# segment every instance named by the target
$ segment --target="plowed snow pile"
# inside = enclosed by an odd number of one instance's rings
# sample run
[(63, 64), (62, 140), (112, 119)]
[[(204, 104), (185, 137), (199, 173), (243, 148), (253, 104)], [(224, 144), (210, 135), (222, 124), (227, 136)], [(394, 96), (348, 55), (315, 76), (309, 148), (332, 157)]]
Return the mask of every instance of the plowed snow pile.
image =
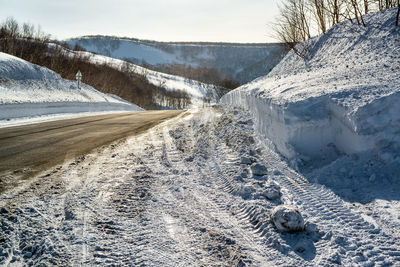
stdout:
[(255, 129), (264, 145), (273, 148), (286, 158), (290, 165), (298, 171), (311, 183), (326, 186), (342, 199), (363, 211), (364, 218), (375, 225), (379, 224), (384, 230), (399, 238), (400, 216), (399, 210), (400, 204), (400, 122), (400, 27), (394, 27), (396, 10), (392, 9), (364, 16), (366, 27), (345, 22), (333, 27), (324, 35), (314, 38), (304, 45), (308, 46), (310, 53), (303, 59), (291, 52), (284, 59), (268, 76), (262, 77), (229, 93), (223, 97), (222, 102), (243, 107), (251, 111), (255, 124)]
[(0, 120), (25, 117), (53, 114), (84, 112), (121, 111), (143, 110), (137, 106), (121, 99), (115, 96), (104, 94), (85, 84), (81, 84), (81, 89), (77, 87), (76, 81), (62, 79), (60, 75), (48, 69), (28, 62), (5, 53), (0, 53)]
[(241, 106), (250, 109), (255, 117), (258, 132), (272, 142), (280, 153), (290, 160), (293, 166), (301, 166), (308, 163), (323, 165), (336, 159), (343, 154), (350, 155), (371, 152), (377, 155), (381, 161), (388, 163), (400, 161), (399, 153), (400, 143), (400, 109), (398, 104), (400, 99), (400, 27), (395, 27), (396, 9), (391, 9), (364, 17), (366, 27), (346, 21), (332, 28), (324, 35), (314, 38), (305, 44), (310, 51), (304, 60), (291, 51), (271, 73), (237, 89), (222, 98), (222, 102)]

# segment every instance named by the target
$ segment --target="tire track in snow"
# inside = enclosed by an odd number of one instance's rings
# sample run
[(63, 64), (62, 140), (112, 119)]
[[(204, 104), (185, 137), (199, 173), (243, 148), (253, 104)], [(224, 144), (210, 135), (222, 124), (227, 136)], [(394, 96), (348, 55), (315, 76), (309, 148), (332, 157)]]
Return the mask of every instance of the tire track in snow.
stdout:
[[(347, 204), (330, 190), (323, 186), (309, 183), (306, 179), (295, 172), (280, 162), (276, 155), (264, 146), (266, 153), (263, 158), (269, 168), (273, 170), (278, 170), (283, 173), (274, 177), (292, 196), (295, 202), (299, 205), (313, 218), (318, 221), (318, 227), (327, 233), (326, 239), (332, 239), (331, 248), (336, 249), (337, 261), (343, 264), (351, 264), (356, 262), (362, 265), (382, 265), (395, 266), (396, 262), (400, 262), (399, 243), (394, 241), (394, 238), (384, 233), (378, 228), (363, 219), (359, 213), (347, 207)], [(328, 257), (329, 253), (322, 253), (317, 264), (327, 264), (333, 261)], [(317, 249), (325, 248), (327, 241), (323, 239), (321, 244), (316, 243)], [(339, 259), (342, 258), (343, 262)]]
[[(217, 112), (210, 110), (192, 119), (177, 124), (178, 119), (163, 124), (112, 149), (106, 149), (101, 155), (91, 156), (59, 172), (46, 188), (57, 186), (57, 179), (63, 180), (63, 185), (49, 191), (59, 196), (43, 192), (40, 196), (32, 197), (33, 193), (29, 194), (21, 193), (20, 198), (29, 196), (32, 203), (19, 206), (23, 210), (20, 223), (11, 224), (17, 229), (12, 233), (14, 251), (8, 254), (7, 262), (12, 260), (14, 253), (21, 264), (33, 262), (22, 258), (22, 248), (18, 249), (21, 235), (27, 233), (19, 225), (32, 223), (46, 229), (42, 232), (47, 235), (46, 244), (52, 244), (56, 251), (53, 255), (59, 257), (59, 264), (162, 266), (217, 266), (221, 265), (254, 266), (285, 266), (348, 265), (355, 263), (364, 266), (371, 264), (394, 266), (400, 261), (398, 241), (371, 225), (339, 198), (326, 188), (308, 183), (289, 168), (275, 155), (265, 148), (257, 161), (269, 167), (268, 179), (280, 182), (283, 191), (282, 202), (298, 206), (304, 210), (306, 219), (315, 218), (323, 236), (315, 241), (315, 257), (309, 260), (296, 253), (295, 247), (289, 247), (294, 238), (304, 239), (304, 234), (284, 235), (278, 233), (269, 220), (270, 210), (280, 203), (254, 197), (248, 199), (242, 195), (243, 185), (251, 183), (254, 189), (259, 188), (263, 181), (247, 177), (245, 183), (237, 177), (248, 167), (240, 164), (241, 149), (254, 149), (257, 144), (247, 147), (246, 143), (233, 147), (228, 145), (238, 133), (231, 123), (225, 132), (219, 122), (227, 119)], [(29, 235), (33, 239), (40, 231), (34, 227)], [(65, 216), (69, 211), (72, 215), (65, 221)], [(249, 137), (245, 135), (236, 137), (243, 140)], [(33, 207), (37, 212), (27, 210)]]
[[(252, 265), (263, 266), (269, 262), (278, 265), (296, 265), (296, 261), (290, 260), (282, 260), (282, 255), (275, 250), (268, 248), (254, 229), (246, 224), (244, 226), (242, 219), (233, 212), (229, 206), (233, 195), (224, 193), (220, 190), (216, 190), (209, 194), (207, 198), (199, 198), (199, 202), (203, 202), (202, 207), (208, 207), (208, 213), (218, 220), (222, 225), (229, 226), (234, 233), (235, 240), (241, 243), (244, 248), (251, 254), (254, 261)], [(214, 188), (228, 189), (228, 193), (232, 193), (238, 189), (234, 188), (222, 171), (221, 168), (229, 172), (233, 164), (238, 163), (238, 157), (228, 153), (223, 153), (215, 147), (219, 140), (209, 136), (208, 140), (207, 155), (212, 155), (203, 166), (197, 168), (204, 180), (208, 180), (209, 184)], [(219, 159), (223, 159), (230, 164), (222, 164)], [(214, 157), (218, 154), (218, 159)], [(212, 142), (212, 140), (217, 140), (216, 142)]]
[[(399, 244), (395, 243), (392, 237), (388, 236), (379, 229), (375, 228), (375, 226), (364, 220), (361, 216), (347, 208), (345, 203), (331, 192), (321, 186), (306, 184), (299, 184), (287, 176), (282, 176), (279, 180), (292, 191), (297, 198), (301, 199), (299, 201), (306, 211), (310, 213), (315, 218), (320, 218), (320, 227), (328, 232), (332, 231), (336, 234), (340, 234), (344, 241), (338, 240), (340, 246), (340, 242), (346, 243), (348, 242), (351, 244), (344, 244), (345, 254), (351, 253), (355, 259), (359, 253), (360, 261), (368, 261), (375, 264), (390, 264), (385, 261), (390, 257), (395, 256), (392, 263), (400, 261)], [(343, 239), (351, 236), (350, 240)]]
[[(186, 209), (186, 213), (192, 211), (197, 211), (196, 217), (201, 217), (204, 219), (209, 220), (211, 215), (213, 220), (217, 220), (221, 215), (221, 213), (224, 214), (225, 210), (221, 210), (219, 206), (213, 206), (209, 203), (204, 203), (210, 198), (210, 194), (204, 191), (202, 186), (203, 182), (202, 175), (200, 171), (194, 171), (197, 169), (193, 167), (189, 169), (187, 168), (188, 164), (187, 162), (184, 162), (185, 156), (182, 151), (175, 146), (174, 141), (171, 137), (166, 128), (164, 132), (165, 145), (166, 143), (165, 151), (166, 159), (171, 167), (173, 167), (172, 173), (177, 173), (177, 171), (185, 176), (189, 176), (195, 179), (186, 179), (185, 182), (191, 181), (189, 183), (185, 183), (185, 187), (196, 188), (190, 192), (190, 199), (184, 199), (186, 205), (191, 206), (191, 209)], [(202, 225), (209, 228), (214, 224), (206, 221)], [(211, 263), (214, 262), (210, 260), (208, 264), (216, 265), (216, 263)], [(222, 241), (222, 244), (218, 245), (227, 246)], [(229, 264), (229, 258), (228, 261), (223, 264)], [(217, 216), (213, 215), (213, 213), (219, 214)], [(217, 246), (217, 244), (212, 244), (213, 246)], [(235, 260), (238, 260), (241, 262), (241, 258)], [(209, 207), (205, 210), (204, 207)], [(190, 214), (188, 214), (189, 219), (190, 218)], [(196, 219), (192, 221), (195, 223)], [(239, 257), (240, 257), (240, 252), (238, 253)], [(211, 206), (213, 209), (209, 209)]]
[[(260, 247), (262, 247), (260, 254), (265, 256), (268, 261), (272, 262), (276, 265), (287, 266), (300, 266), (305, 264), (301, 259), (287, 257), (274, 248), (274, 244), (268, 244), (265, 239), (266, 236), (273, 240), (277, 240), (278, 239), (276, 231), (271, 228), (271, 224), (269, 221), (269, 215), (262, 207), (261, 209), (257, 208), (257, 204), (247, 203), (245, 201), (241, 201), (231, 208), (231, 211), (245, 227), (245, 229), (251, 233), (247, 237), (247, 242), (254, 242), (258, 241)], [(234, 153), (226, 148), (221, 149), (222, 144), (220, 144), (215, 148), (219, 155), (224, 155), (220, 159), (228, 158), (228, 161), (222, 161), (216, 158), (214, 160), (215, 164), (213, 167), (215, 177), (223, 177), (221, 181), (216, 180), (216, 185), (223, 189), (228, 193), (235, 194), (239, 191), (238, 185), (234, 185), (233, 179), (227, 178), (222, 174), (222, 169), (229, 169), (237, 167), (236, 163), (239, 161), (239, 157), (234, 156)], [(234, 161), (229, 161), (229, 156), (231, 156)], [(220, 205), (226, 205), (226, 203), (220, 203)]]
[[(399, 261), (398, 245), (394, 242), (393, 237), (387, 235), (376, 229), (370, 223), (366, 221), (357, 213), (345, 207), (345, 203), (330, 191), (323, 187), (316, 185), (311, 185), (302, 177), (297, 175), (286, 166), (279, 164), (275, 167), (274, 164), (268, 164), (271, 158), (273, 163), (278, 161), (275, 155), (264, 155), (263, 160), (265, 164), (273, 169), (283, 170), (285, 174), (273, 179), (281, 183), (287, 194), (290, 194), (287, 199), (290, 203), (296, 203), (302, 207), (308, 213), (309, 217), (313, 217), (319, 221), (320, 228), (325, 231), (325, 236), (315, 242), (316, 255), (312, 262), (318, 264), (338, 264), (343, 263), (350, 264), (356, 262), (366, 265), (373, 263), (392, 265)], [(216, 175), (223, 178), (219, 180), (221, 188), (234, 195), (238, 192), (237, 182), (231, 177), (222, 175), (221, 169), (225, 169), (230, 167), (221, 167), (224, 163), (232, 166), (238, 162), (233, 161), (238, 155), (231, 158), (226, 158), (232, 153), (220, 142), (215, 150), (219, 156), (215, 161), (222, 158), (228, 159), (216, 165), (219, 170)], [(258, 209), (250, 204), (244, 204), (239, 210), (239, 214), (242, 218), (250, 223), (259, 232), (260, 228), (269, 229), (262, 220), (265, 216), (265, 211)], [(272, 235), (264, 230), (263, 236)], [(300, 265), (309, 265), (311, 262), (304, 262)], [(269, 176), (277, 176), (272, 174), (271, 170)], [(291, 177), (296, 177), (295, 183)]]

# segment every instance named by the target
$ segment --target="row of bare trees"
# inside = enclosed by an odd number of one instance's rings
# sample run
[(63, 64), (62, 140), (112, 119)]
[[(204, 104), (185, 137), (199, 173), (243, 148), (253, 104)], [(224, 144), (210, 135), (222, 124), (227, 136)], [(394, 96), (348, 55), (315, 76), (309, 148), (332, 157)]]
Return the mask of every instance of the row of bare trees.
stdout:
[[(153, 85), (158, 90), (150, 90), (151, 94), (147, 97), (151, 99), (155, 106), (155, 109), (172, 109), (170, 108), (184, 109), (188, 108), (191, 104), (191, 98), (186, 91), (178, 90), (167, 90), (165, 85), (167, 81), (161, 80), (157, 86)], [(140, 71), (136, 70), (137, 66), (127, 61), (126, 60), (119, 70), (123, 73), (130, 76), (132, 78), (139, 77), (142, 83), (148, 83), (147, 76), (149, 75), (147, 70), (143, 67)], [(150, 92), (148, 90), (146, 93)]]
[[(33, 51), (34, 47), (36, 50), (39, 43), (44, 44), (50, 40), (51, 36), (42, 31), (40, 26), (35, 26), (29, 23), (24, 23), (21, 25), (13, 18), (9, 16), (0, 26), (0, 33), (1, 47), (3, 51), (16, 56), (21, 57), (28, 52), (33, 58), (37, 51)], [(27, 43), (26, 40), (32, 41)]]
[(162, 64), (154, 66), (149, 64), (143, 64), (144, 67), (155, 70), (161, 72), (184, 77), (205, 83), (211, 84), (228, 89), (235, 89), (241, 85), (232, 77), (217, 70), (212, 68), (200, 67), (194, 67), (189, 65), (183, 64), (170, 64), (168, 65)]
[[(149, 83), (145, 74), (137, 73), (128, 68), (117, 69), (113, 66), (106, 64), (97, 64), (91, 63), (88, 57), (83, 54), (77, 53), (65, 53), (65, 48), (50, 39), (50, 35), (44, 33), (41, 28), (25, 23), (20, 26), (16, 20), (12, 18), (7, 18), (0, 26), (0, 52), (4, 52), (18, 57), (38, 65), (46, 67), (60, 74), (63, 78), (70, 79), (75, 79), (75, 75), (79, 68), (83, 74), (83, 82), (92, 86), (101, 92), (115, 94), (122, 98), (138, 105), (146, 109), (175, 108), (187, 108), (190, 104), (190, 97), (184, 92), (174, 92), (168, 91), (164, 88)], [(76, 50), (77, 47), (73, 48), (69, 47), (70, 50)]]
[(279, 40), (287, 45), (289, 49), (293, 49), (296, 54), (303, 57), (308, 53), (307, 46), (296, 46), (297, 43), (304, 41), (308, 39), (315, 34), (325, 33), (332, 26), (346, 20), (365, 26), (364, 15), (374, 11), (379, 11), (385, 9), (397, 7), (397, 13), (394, 24), (398, 27), (399, 23), (400, 5), (400, 0), (284, 0), (280, 8), (280, 13), (274, 27), (276, 36)]

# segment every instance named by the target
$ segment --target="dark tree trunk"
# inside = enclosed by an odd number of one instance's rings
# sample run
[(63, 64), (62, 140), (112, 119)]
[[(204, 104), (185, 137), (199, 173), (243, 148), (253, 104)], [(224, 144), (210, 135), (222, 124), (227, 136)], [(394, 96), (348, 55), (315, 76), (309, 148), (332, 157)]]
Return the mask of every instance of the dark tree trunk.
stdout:
[(368, 14), (369, 10), (369, 5), (368, 0), (364, 0), (364, 10), (365, 14)]

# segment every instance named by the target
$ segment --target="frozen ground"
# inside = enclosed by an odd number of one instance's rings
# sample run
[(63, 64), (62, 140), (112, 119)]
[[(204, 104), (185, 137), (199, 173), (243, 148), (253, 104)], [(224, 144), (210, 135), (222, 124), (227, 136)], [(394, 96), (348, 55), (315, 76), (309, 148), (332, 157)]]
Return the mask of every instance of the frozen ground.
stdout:
[(90, 112), (125, 111), (143, 110), (141, 108), (116, 96), (104, 94), (85, 84), (81, 84), (81, 89), (77, 87), (76, 81), (62, 79), (60, 75), (48, 69), (28, 62), (13, 56), (0, 52), (0, 126), (4, 126), (10, 120), (27, 120), (25, 118), (46, 116), (48, 120), (51, 115), (68, 114), (74, 113), (75, 114), (86, 115)]
[[(94, 153), (59, 166), (0, 196), (0, 219), (1, 223), (0, 252), (0, 265), (33, 265), (37, 266), (64, 265), (207, 266), (352, 266), (398, 266), (400, 259), (398, 224), (400, 219), (385, 203), (388, 199), (384, 197), (368, 205), (355, 205), (336, 195), (329, 188), (311, 182), (287, 165), (286, 161), (254, 135), (254, 124), (250, 116), (242, 110), (216, 107), (203, 110), (193, 110), (160, 125), (143, 134), (98, 150)], [(279, 232), (271, 220), (272, 211), (283, 205), (297, 208), (304, 220), (304, 231), (292, 233)], [(379, 213), (366, 211), (380, 205)], [(329, 173), (321, 170), (320, 177)]]

